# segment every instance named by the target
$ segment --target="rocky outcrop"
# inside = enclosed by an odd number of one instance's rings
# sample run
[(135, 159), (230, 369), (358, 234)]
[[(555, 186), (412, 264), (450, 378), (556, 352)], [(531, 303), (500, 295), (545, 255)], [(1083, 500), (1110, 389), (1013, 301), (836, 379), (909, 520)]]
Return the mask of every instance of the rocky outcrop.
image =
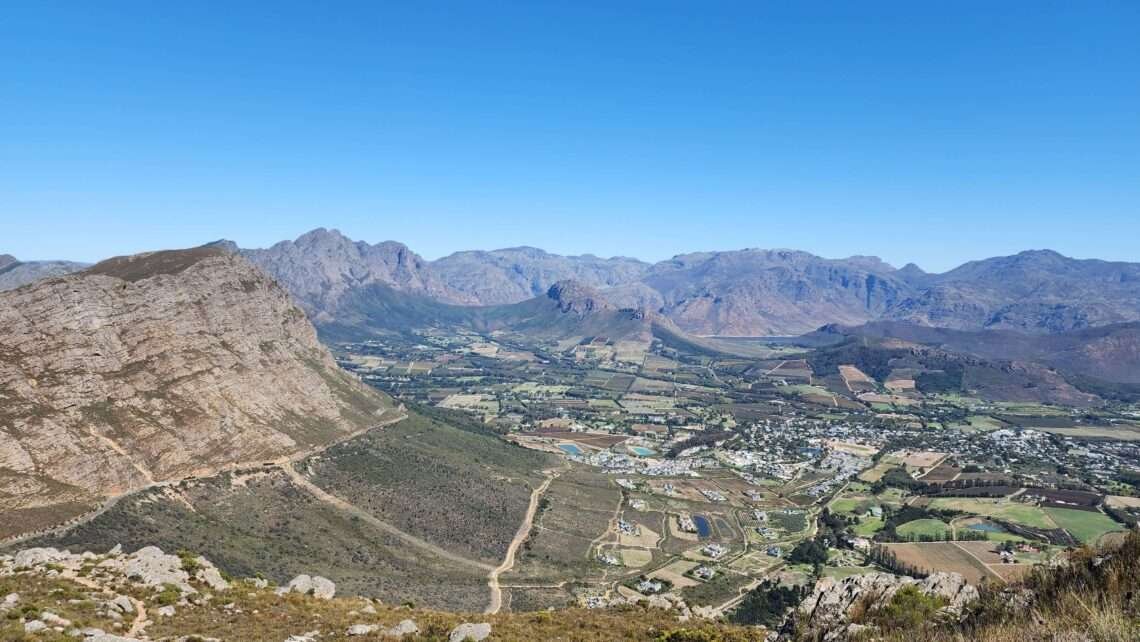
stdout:
[(615, 309), (601, 296), (598, 291), (586, 285), (576, 281), (559, 281), (551, 286), (547, 292), (547, 297), (557, 304), (559, 311), (565, 313), (586, 314), (602, 310)]
[(214, 472), (237, 463), (254, 463), (299, 453), (372, 425), (389, 400), (340, 370), (317, 338), (312, 326), (283, 289), (244, 259), (218, 248), (207, 247), (110, 259), (78, 274), (44, 280), (0, 295), (0, 445), (0, 468), (7, 470), (0, 482), (0, 511), (115, 495), (159, 482)]
[[(100, 566), (115, 570), (137, 583), (150, 587), (175, 586), (184, 594), (197, 592), (190, 584), (191, 575), (183, 568), (183, 561), (178, 556), (166, 554), (159, 548), (152, 546), (147, 546), (130, 555), (113, 557), (101, 563)], [(133, 612), (132, 606), (127, 612)]]
[(950, 619), (961, 614), (965, 606), (979, 598), (978, 590), (966, 582), (964, 577), (956, 573), (936, 573), (922, 580), (884, 573), (870, 573), (841, 579), (825, 578), (818, 581), (813, 591), (800, 605), (795, 617), (797, 625), (808, 631), (818, 632), (820, 640), (846, 640), (856, 632), (863, 633), (867, 628), (861, 623), (852, 621), (853, 616), (873, 612), (886, 606), (903, 586), (916, 586), (923, 594), (941, 597), (947, 603), (939, 614)]

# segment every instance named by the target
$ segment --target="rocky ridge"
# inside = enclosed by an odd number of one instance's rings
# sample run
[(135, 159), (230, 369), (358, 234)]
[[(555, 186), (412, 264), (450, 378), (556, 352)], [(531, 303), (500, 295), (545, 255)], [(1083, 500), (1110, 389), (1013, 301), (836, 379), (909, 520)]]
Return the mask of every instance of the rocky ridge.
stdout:
[(957, 573), (935, 573), (922, 580), (885, 573), (869, 573), (841, 579), (823, 578), (817, 582), (812, 592), (800, 605), (795, 615), (795, 623), (808, 632), (808, 637), (828, 642), (846, 640), (873, 633), (867, 625), (852, 621), (858, 614), (875, 612), (887, 606), (898, 591), (907, 586), (915, 586), (923, 595), (936, 596), (946, 601), (938, 615), (945, 618), (956, 618), (962, 614), (965, 606), (979, 598), (978, 590)]
[(78, 274), (44, 280), (0, 295), (0, 435), (0, 510), (7, 511), (111, 496), (169, 480), (206, 474), (231, 465), (286, 457), (357, 432), (375, 423), (391, 401), (339, 369), (304, 315), (282, 288), (244, 259), (218, 248), (199, 248), (110, 259)]

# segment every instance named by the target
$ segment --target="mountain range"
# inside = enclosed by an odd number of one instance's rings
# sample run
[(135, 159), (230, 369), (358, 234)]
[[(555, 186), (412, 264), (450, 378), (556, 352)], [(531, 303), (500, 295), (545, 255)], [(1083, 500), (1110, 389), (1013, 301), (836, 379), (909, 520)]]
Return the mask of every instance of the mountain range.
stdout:
[(801, 334), (830, 323), (855, 325), (881, 319), (958, 329), (1001, 329), (1044, 334), (1140, 320), (1140, 264), (1072, 259), (1051, 251), (1033, 251), (968, 263), (943, 274), (926, 273), (913, 264), (897, 269), (875, 257), (823, 258), (802, 251), (753, 249), (685, 254), (654, 264), (622, 257), (561, 256), (526, 247), (483, 252), (460, 252), (431, 262), (424, 259), (404, 245), (390, 241), (371, 245), (322, 228), (266, 249), (240, 250), (242, 254), (277, 278), (318, 323), (333, 321), (345, 297), (374, 283), (448, 304), (485, 306), (516, 303), (541, 296), (557, 281), (574, 281), (594, 289), (615, 307), (646, 310), (668, 319), (685, 332), (701, 335), (757, 336)]
[[(1050, 334), (1140, 320), (1140, 264), (1069, 258), (1045, 249), (969, 262), (942, 274), (927, 273), (913, 264), (898, 269), (875, 257), (822, 258), (803, 251), (751, 249), (683, 254), (654, 264), (626, 257), (561, 256), (530, 247), (460, 252), (429, 262), (402, 243), (387, 241), (374, 244), (352, 240), (335, 230), (318, 228), (290, 241), (283, 241), (264, 249), (242, 249), (228, 240), (216, 245), (238, 252), (279, 281), (318, 325), (344, 322), (346, 308), (358, 315), (363, 291), (374, 285), (450, 305), (487, 306), (514, 304), (545, 295), (554, 283), (572, 281), (593, 289), (612, 306), (652, 312), (694, 335), (754, 336), (799, 335), (833, 323), (851, 326), (874, 321), (907, 321), (918, 325), (966, 330), (1011, 330), (1033, 334)], [(52, 275), (83, 268), (64, 262), (21, 263), (0, 258), (0, 290), (32, 281), (36, 270)]]

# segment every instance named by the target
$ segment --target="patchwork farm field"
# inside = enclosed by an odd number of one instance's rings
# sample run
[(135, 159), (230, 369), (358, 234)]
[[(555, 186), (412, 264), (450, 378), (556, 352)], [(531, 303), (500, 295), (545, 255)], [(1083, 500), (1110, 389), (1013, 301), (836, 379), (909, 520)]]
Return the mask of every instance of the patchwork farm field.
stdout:
[(905, 543), (884, 545), (897, 556), (899, 561), (930, 572), (954, 572), (962, 574), (969, 583), (978, 584), (985, 578), (1000, 579), (999, 575), (965, 549), (953, 542), (940, 542), (936, 543)]
[(1059, 527), (1063, 528), (1080, 541), (1087, 544), (1095, 544), (1105, 533), (1122, 530), (1125, 528), (1101, 512), (1061, 508), (1051, 508), (1043, 509)]
[(1043, 509), (1002, 499), (974, 498), (936, 498), (928, 504), (931, 509), (953, 510), (1005, 520), (1034, 528), (1047, 529), (1057, 528), (1056, 524)]

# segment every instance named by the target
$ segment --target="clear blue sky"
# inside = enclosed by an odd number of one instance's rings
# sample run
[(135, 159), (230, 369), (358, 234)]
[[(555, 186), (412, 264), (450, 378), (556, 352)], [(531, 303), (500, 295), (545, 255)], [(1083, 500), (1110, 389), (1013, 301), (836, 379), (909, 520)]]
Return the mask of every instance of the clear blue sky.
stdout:
[(832, 257), (863, 253), (939, 271), (968, 259), (1046, 246), (1070, 255), (1140, 261), (1140, 2), (644, 2), (53, 2), (6, 2), (0, 22), (0, 250), (24, 258), (96, 259), (115, 254), (196, 244), (223, 237), (254, 248), (324, 225), (368, 241), (399, 239), (430, 259), (460, 249), (532, 245), (563, 253), (623, 254), (654, 260), (685, 251), (788, 246)]

